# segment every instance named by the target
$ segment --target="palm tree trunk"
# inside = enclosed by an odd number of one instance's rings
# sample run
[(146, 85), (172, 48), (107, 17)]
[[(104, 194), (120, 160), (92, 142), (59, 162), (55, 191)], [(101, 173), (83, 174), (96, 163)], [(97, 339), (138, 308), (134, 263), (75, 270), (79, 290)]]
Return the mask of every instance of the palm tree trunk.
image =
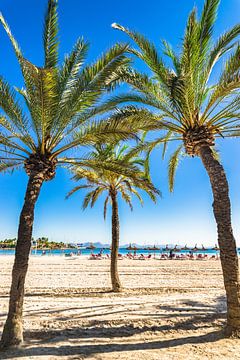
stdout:
[(113, 190), (111, 193), (112, 205), (112, 239), (111, 260), (111, 274), (112, 290), (115, 292), (121, 292), (122, 288), (119, 277), (118, 272), (118, 260), (119, 238), (119, 222), (118, 209), (117, 196), (117, 192)]
[(24, 294), (25, 279), (28, 267), (28, 262), (31, 246), (32, 232), (34, 216), (34, 210), (37, 199), (39, 195), (42, 184), (44, 180), (44, 175), (42, 173), (38, 174), (30, 175), (27, 187), (24, 204), (21, 212), (18, 232), (18, 236), (15, 254), (15, 259), (12, 272), (12, 281), (10, 293), (9, 308), (7, 319), (4, 327), (0, 345), (3, 348), (21, 344), (23, 340), (23, 329), (22, 318)]
[(233, 235), (231, 220), (231, 207), (227, 179), (222, 165), (215, 159), (212, 151), (209, 146), (200, 147), (200, 156), (203, 163), (209, 176), (213, 193), (214, 202), (213, 203), (213, 209), (218, 231), (218, 240), (220, 251), (220, 256), (222, 268), (227, 299), (227, 326), (226, 330), (228, 335), (239, 336), (240, 334), (240, 294), (239, 271), (238, 258), (235, 239)]

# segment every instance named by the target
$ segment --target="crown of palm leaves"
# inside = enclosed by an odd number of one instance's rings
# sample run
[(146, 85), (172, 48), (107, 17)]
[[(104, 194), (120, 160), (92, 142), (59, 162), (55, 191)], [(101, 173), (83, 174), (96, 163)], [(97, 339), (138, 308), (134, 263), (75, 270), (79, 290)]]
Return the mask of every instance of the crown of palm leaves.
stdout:
[[(129, 64), (129, 60), (124, 54), (129, 46), (125, 44), (116, 44), (101, 56), (97, 61), (90, 65), (83, 65), (90, 45), (82, 39), (78, 39), (70, 54), (65, 57), (63, 63), (59, 66), (58, 51), (58, 24), (57, 1), (49, 0), (45, 18), (43, 38), (44, 52), (44, 67), (38, 67), (25, 58), (20, 48), (3, 16), (0, 13), (0, 20), (11, 42), (20, 66), (24, 81), (24, 88), (13, 88), (0, 76), (0, 107), (3, 111), (0, 117), (0, 170), (22, 166), (29, 157), (37, 154), (39, 159), (56, 159), (59, 164), (67, 161), (66, 152), (79, 146), (90, 145), (100, 141), (117, 141), (135, 136), (134, 132), (138, 130), (137, 123), (122, 121), (115, 106), (129, 99), (128, 94), (115, 96), (110, 95), (106, 96), (107, 91), (112, 90), (119, 81), (119, 73), (121, 68)], [(112, 120), (111, 113), (115, 113)]]
[(160, 191), (154, 186), (148, 176), (146, 175), (144, 167), (144, 159), (138, 156), (140, 150), (131, 148), (127, 145), (105, 144), (97, 144), (91, 152), (82, 161), (81, 165), (73, 166), (71, 168), (72, 172), (74, 173), (73, 180), (78, 181), (84, 180), (85, 184), (81, 184), (75, 187), (68, 193), (67, 198), (76, 192), (82, 189), (90, 189), (90, 191), (85, 195), (83, 203), (83, 209), (85, 209), (89, 206), (93, 207), (99, 196), (105, 192), (107, 193), (104, 204), (104, 218), (106, 218), (107, 206), (111, 201), (111, 193), (115, 194), (120, 193), (123, 199), (129, 206), (132, 211), (133, 207), (131, 199), (133, 194), (137, 197), (141, 204), (143, 204), (143, 200), (138, 190), (141, 190), (146, 192), (155, 203), (157, 195), (160, 195)]
[[(151, 149), (156, 145), (164, 143), (164, 154), (167, 142), (174, 140), (181, 140), (185, 142), (185, 148), (189, 154), (195, 155), (195, 150), (190, 141), (197, 134), (201, 131), (204, 141), (208, 140), (210, 146), (214, 145), (214, 138), (221, 137), (239, 136), (240, 126), (240, 95), (239, 91), (240, 85), (240, 46), (238, 39), (240, 32), (240, 23), (223, 34), (214, 42), (213, 37), (213, 32), (220, 0), (206, 0), (202, 13), (198, 20), (196, 8), (190, 13), (187, 23), (180, 53), (175, 53), (169, 43), (163, 40), (163, 54), (172, 60), (172, 68), (168, 67), (154, 45), (142, 35), (115, 23), (111, 26), (124, 32), (137, 44), (138, 49), (132, 48), (127, 50), (144, 61), (152, 73), (151, 77), (132, 68), (125, 68), (121, 70), (122, 79), (126, 82), (135, 90), (132, 94), (136, 103), (145, 104), (144, 108), (134, 107), (134, 116), (140, 119), (144, 117), (155, 119), (159, 124), (159, 129), (166, 131), (166, 135), (148, 144)], [(170, 190), (172, 190), (174, 178), (180, 154), (184, 154), (182, 145), (180, 145), (170, 158), (169, 165)], [(222, 58), (222, 68), (218, 80), (212, 76), (215, 66)]]

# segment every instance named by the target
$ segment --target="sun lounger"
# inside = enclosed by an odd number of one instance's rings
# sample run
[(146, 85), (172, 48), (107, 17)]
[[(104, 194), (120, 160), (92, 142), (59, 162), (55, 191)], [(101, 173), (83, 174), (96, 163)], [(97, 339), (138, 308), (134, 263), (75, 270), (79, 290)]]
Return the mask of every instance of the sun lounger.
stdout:
[(91, 257), (90, 255), (89, 260), (102, 260), (102, 256), (91, 254)]

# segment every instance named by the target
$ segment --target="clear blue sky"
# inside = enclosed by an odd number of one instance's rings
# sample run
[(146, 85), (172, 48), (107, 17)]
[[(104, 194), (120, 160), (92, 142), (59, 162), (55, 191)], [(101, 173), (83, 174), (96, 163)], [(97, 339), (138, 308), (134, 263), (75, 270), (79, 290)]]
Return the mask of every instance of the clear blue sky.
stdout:
[[(173, 194), (169, 194), (167, 184), (167, 172), (166, 163), (161, 160), (160, 151), (155, 151), (152, 158), (152, 170), (153, 180), (163, 193), (163, 197), (156, 206), (147, 199), (143, 208), (134, 200), (135, 209), (133, 213), (124, 205), (120, 203), (121, 237), (121, 244), (132, 242), (164, 244), (168, 243), (185, 244), (213, 245), (216, 241), (216, 229), (211, 207), (212, 197), (209, 182), (200, 160), (187, 158), (181, 163), (177, 173), (175, 190)], [(59, 0), (61, 56), (69, 51), (77, 38), (82, 35), (91, 42), (91, 48), (88, 61), (91, 61), (115, 42), (128, 40), (124, 35), (110, 27), (111, 23), (117, 22), (143, 33), (157, 44), (164, 38), (175, 46), (180, 43), (188, 14), (194, 5), (201, 9), (204, 0), (150, 0), (146, 1), (132, 0), (112, 1), (108, 0), (96, 1)], [(63, 241), (94, 241), (109, 242), (111, 234), (110, 227), (110, 217), (104, 223), (102, 213), (103, 204), (100, 200), (95, 208), (82, 212), (81, 203), (83, 194), (79, 193), (66, 201), (65, 196), (72, 186), (69, 175), (65, 170), (60, 169), (53, 181), (44, 184), (36, 209), (34, 231), (34, 236), (48, 236), (50, 240)], [(42, 31), (43, 17), (47, 1), (13, 0), (1, 0), (0, 7), (26, 57), (38, 65), (42, 65)], [(15, 237), (17, 232), (18, 217), (22, 206), (27, 179), (23, 171), (17, 171), (13, 174), (0, 175), (0, 238)], [(240, 246), (240, 162), (238, 156), (240, 152), (240, 140), (220, 140), (218, 145), (230, 184), (234, 230), (237, 241)], [(0, 72), (11, 84), (22, 86), (21, 75), (11, 47), (5, 33), (0, 28)], [(215, 34), (220, 33), (239, 21), (240, 5), (239, 0), (222, 0)]]

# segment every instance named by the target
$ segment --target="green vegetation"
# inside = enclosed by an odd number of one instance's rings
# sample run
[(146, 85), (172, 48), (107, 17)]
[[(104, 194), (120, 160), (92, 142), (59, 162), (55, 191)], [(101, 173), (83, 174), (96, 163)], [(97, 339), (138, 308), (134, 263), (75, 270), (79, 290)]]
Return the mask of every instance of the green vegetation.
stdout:
[[(43, 249), (62, 249), (71, 248), (73, 249), (77, 247), (72, 245), (73, 244), (68, 244), (61, 242), (49, 241), (49, 239), (45, 237), (41, 237), (36, 239), (32, 238), (32, 248)], [(13, 239), (6, 239), (2, 241), (0, 241), (0, 249), (14, 249), (16, 246), (17, 239), (15, 238)]]
[[(68, 197), (79, 190), (85, 189), (90, 190), (84, 197), (83, 206), (83, 210), (89, 206), (93, 207), (99, 197), (104, 194), (105, 195), (104, 208), (104, 220), (106, 216), (108, 204), (110, 203), (112, 208), (112, 233), (111, 256), (111, 273), (112, 291), (119, 292), (123, 289), (119, 278), (117, 265), (118, 259), (120, 225), (119, 223), (118, 200), (120, 194), (123, 200), (128, 204), (131, 210), (133, 210), (131, 199), (134, 194), (143, 205), (143, 202), (139, 190), (146, 192), (155, 203), (156, 201), (156, 196), (161, 193), (154, 187), (146, 173), (145, 168), (146, 160), (138, 156), (138, 152), (134, 148), (130, 148), (126, 145), (99, 144), (95, 146), (94, 150), (86, 156), (85, 164), (81, 166), (73, 166), (71, 170), (75, 173), (73, 179), (76, 181), (81, 181), (84, 183), (75, 187), (68, 195)], [(94, 160), (94, 166), (91, 166), (91, 159)], [(106, 166), (103, 168), (103, 162)]]
[[(29, 177), (22, 210), (20, 215), (17, 239), (4, 240), (0, 246), (16, 247), (8, 314), (1, 338), (1, 347), (6, 348), (23, 343), (23, 314), (24, 288), (32, 239), (35, 206), (44, 182), (54, 179), (57, 167), (63, 166), (74, 171), (74, 180), (86, 182), (71, 190), (71, 194), (80, 189), (90, 189), (84, 200), (84, 207), (93, 206), (100, 195), (106, 190), (104, 210), (105, 218), (108, 202), (112, 204), (112, 254), (111, 269), (113, 290), (119, 291), (121, 287), (117, 271), (117, 261), (119, 241), (118, 193), (132, 209), (131, 196), (136, 195), (142, 201), (138, 190), (144, 190), (154, 201), (158, 192), (150, 180), (149, 158), (153, 149), (159, 145), (163, 145), (163, 155), (165, 155), (168, 143), (180, 142), (169, 159), (169, 189), (173, 190), (175, 173), (181, 156), (199, 157), (209, 177), (214, 198), (213, 211), (217, 225), (220, 254), (227, 299), (227, 335), (240, 336), (240, 288), (238, 259), (231, 221), (231, 207), (227, 180), (224, 169), (218, 159), (215, 148), (216, 138), (239, 136), (240, 118), (240, 47), (239, 43), (240, 25), (236, 25), (214, 41), (213, 32), (220, 0), (206, 0), (202, 13), (199, 19), (194, 8), (188, 19), (180, 51), (175, 51), (167, 42), (163, 42), (165, 61), (154, 45), (142, 35), (116, 24), (112, 26), (124, 32), (137, 44), (137, 50), (125, 44), (116, 44), (91, 65), (84, 64), (90, 46), (82, 38), (78, 40), (69, 55), (59, 65), (59, 52), (57, 0), (48, 0), (48, 7), (45, 18), (43, 37), (44, 63), (42, 67), (36, 66), (25, 58), (5, 19), (0, 14), (0, 21), (11, 42), (23, 76), (24, 88), (12, 87), (4, 78), (0, 76), (0, 172), (22, 168)], [(140, 60), (148, 67), (148, 74), (138, 72), (132, 65), (129, 53)], [(51, 242), (46, 237), (38, 240), (38, 248), (53, 248), (65, 245)], [(124, 82), (130, 87), (129, 94), (111, 95), (116, 87)], [(119, 142), (133, 139), (139, 141), (134, 148), (116, 147)], [(211, 78), (215, 65), (221, 60), (222, 69), (218, 77)], [(81, 157), (82, 147), (95, 147), (87, 158)], [(153, 130), (158, 134), (153, 141), (152, 133), (148, 138), (148, 132)], [(172, 62), (171, 68), (165, 64)]]
[(2, 241), (0, 241), (0, 249), (10, 249), (15, 248), (17, 239), (15, 238), (11, 239), (6, 239)]
[[(213, 32), (220, 0), (206, 0), (201, 16), (197, 17), (196, 8), (190, 13), (181, 46), (180, 51), (176, 51), (164, 40), (163, 45), (163, 53), (172, 63), (172, 68), (168, 67), (154, 44), (142, 35), (116, 24), (112, 26), (124, 32), (134, 41), (138, 48), (129, 49), (130, 52), (143, 61), (152, 75), (141, 73), (134, 69), (121, 69), (121, 75), (134, 91), (132, 97), (136, 103), (141, 103), (143, 107), (133, 107), (132, 112), (127, 108), (127, 116), (137, 118), (140, 123), (146, 118), (154, 120), (159, 123), (160, 136), (142, 147), (149, 148), (149, 154), (156, 145), (164, 143), (164, 153), (169, 142), (175, 142), (180, 143), (170, 158), (169, 163), (169, 189), (173, 190), (175, 172), (181, 156), (196, 156), (200, 158), (210, 180), (214, 200), (213, 211), (217, 225), (221, 262), (227, 299), (227, 327), (226, 332), (231, 335), (238, 335), (240, 330), (240, 289), (238, 258), (235, 239), (233, 233), (231, 221), (231, 207), (227, 180), (224, 169), (219, 161), (214, 148), (215, 140), (219, 137), (233, 137), (239, 135), (240, 101), (239, 91), (240, 85), (240, 46), (237, 38), (240, 33), (240, 24), (233, 27), (214, 41)], [(219, 76), (211, 77), (216, 65), (222, 59), (221, 70)]]
[[(10, 169), (23, 168), (28, 176), (28, 183), (23, 206), (20, 216), (14, 266), (13, 267), (9, 311), (2, 335), (1, 346), (6, 347), (23, 343), (22, 311), (24, 294), (24, 287), (32, 236), (35, 206), (44, 182), (52, 180), (55, 176), (56, 168), (77, 161), (73, 154), (73, 150), (94, 144), (99, 141), (113, 141), (134, 137), (134, 127), (121, 120), (110, 121), (108, 116), (100, 121), (96, 121), (95, 117), (115, 109), (116, 104), (120, 100), (107, 95), (120, 79), (116, 72), (130, 62), (124, 54), (129, 46), (122, 44), (116, 44), (91, 65), (84, 65), (89, 45), (82, 38), (77, 41), (71, 53), (65, 57), (63, 63), (59, 66), (57, 1), (49, 0), (47, 12), (45, 17), (43, 37), (44, 63), (42, 67), (36, 66), (26, 59), (5, 20), (1, 15), (0, 20), (11, 42), (23, 75), (24, 89), (13, 87), (4, 79), (0, 77), (0, 107), (5, 113), (0, 118), (0, 151), (1, 157), (0, 170), (4, 171)], [(125, 101), (126, 97), (121, 97), (121, 101)]]

